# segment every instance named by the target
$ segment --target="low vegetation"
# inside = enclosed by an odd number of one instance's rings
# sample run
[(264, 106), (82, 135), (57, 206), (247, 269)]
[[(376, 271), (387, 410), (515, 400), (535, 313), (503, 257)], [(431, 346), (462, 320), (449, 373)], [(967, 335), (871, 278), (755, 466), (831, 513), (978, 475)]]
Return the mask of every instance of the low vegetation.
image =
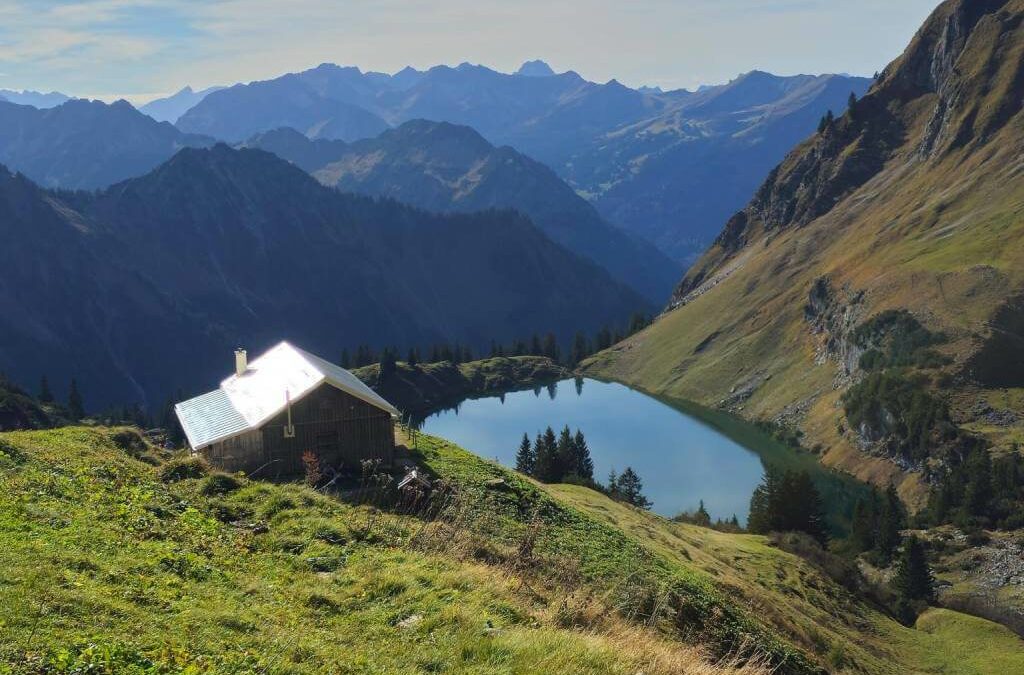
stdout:
[[(798, 558), (769, 546), (762, 537), (726, 534), (670, 522), (580, 486), (541, 486), (436, 438), (415, 435), (415, 454), (437, 480), (430, 505), (380, 500), (346, 502), (298, 484), (275, 485), (212, 471), (203, 463), (149, 449), (139, 454), (119, 429), (67, 428), (0, 435), (0, 665), (0, 672), (269, 672), (373, 672), (762, 673), (761, 660), (774, 663), (778, 672), (813, 672), (819, 667), (881, 673), (897, 672), (901, 657), (892, 644), (927, 651), (929, 636), (886, 619)], [(991, 648), (1006, 649), (995, 637)]]

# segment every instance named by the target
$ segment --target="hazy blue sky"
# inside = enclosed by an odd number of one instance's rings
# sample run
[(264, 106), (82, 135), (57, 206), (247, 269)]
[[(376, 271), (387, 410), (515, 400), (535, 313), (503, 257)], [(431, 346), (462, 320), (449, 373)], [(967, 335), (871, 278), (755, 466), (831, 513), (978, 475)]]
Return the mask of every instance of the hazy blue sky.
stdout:
[(573, 69), (595, 82), (616, 78), (631, 86), (687, 87), (725, 81), (754, 67), (782, 74), (832, 72), (871, 74), (898, 55), (938, 0), (617, 0), (517, 0), (377, 0), (81, 0), (61, 3), (48, 0), (0, 0), (0, 88), (60, 90), (73, 95), (108, 98), (123, 96), (136, 101), (177, 90), (187, 83), (195, 87), (267, 78), (329, 62), (392, 73), (408, 64), (419, 68), (470, 61), (509, 71), (526, 59), (544, 58), (558, 71)]

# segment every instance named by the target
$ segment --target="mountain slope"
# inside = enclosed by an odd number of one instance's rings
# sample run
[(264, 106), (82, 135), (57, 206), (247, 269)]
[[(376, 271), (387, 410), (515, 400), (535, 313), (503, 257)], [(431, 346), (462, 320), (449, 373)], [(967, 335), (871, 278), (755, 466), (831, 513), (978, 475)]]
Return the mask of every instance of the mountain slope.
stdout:
[(569, 161), (567, 172), (572, 183), (593, 196), (596, 208), (610, 220), (656, 243), (675, 258), (691, 264), (713, 240), (723, 222), (747, 201), (768, 173), (794, 145), (810, 133), (828, 109), (841, 114), (851, 93), (860, 96), (867, 90), (870, 79), (833, 75), (781, 77), (754, 71), (724, 86), (711, 88), (691, 97), (669, 112), (610, 133)]
[(0, 163), (24, 174), (43, 186), (71, 189), (96, 189), (149, 171), (183, 147), (199, 147), (213, 144), (211, 139), (182, 133), (171, 124), (159, 123), (137, 111), (127, 102), (119, 101), (109, 105), (102, 102), (74, 99), (48, 109), (41, 110), (31, 106), (0, 102)]
[(346, 195), (318, 184), (312, 177), (269, 153), (218, 146), (208, 150), (186, 149), (148, 175), (121, 183), (101, 193), (50, 194), (20, 176), (0, 175), (0, 228), (8, 245), (0, 253), (5, 274), (0, 283), (0, 329), (6, 337), (0, 352), (0, 369), (24, 384), (75, 374), (90, 405), (139, 400), (158, 405), (180, 388), (192, 392), (222, 375), (230, 349), (241, 343), (254, 350), (286, 338), (327, 356), (361, 344), (408, 346), (455, 340), (480, 348), (535, 332), (553, 331), (565, 341), (578, 329), (592, 331), (650, 307), (638, 295), (613, 281), (603, 270), (555, 245), (525, 218), (509, 211), (447, 216), (427, 213), (391, 201)]
[(153, 100), (139, 107), (139, 111), (158, 121), (173, 123), (186, 112), (201, 101), (208, 95), (223, 88), (218, 86), (209, 87), (198, 91), (193, 90), (190, 86), (186, 86), (173, 95)]
[(69, 100), (70, 96), (57, 92), (44, 93), (30, 90), (15, 91), (17, 90), (0, 89), (0, 100), (3, 100), (22, 105), (29, 105), (41, 109), (49, 108), (57, 106)]
[[(1024, 182), (1019, 160), (1024, 148), (1024, 4), (1019, 0), (958, 1), (944, 2), (854, 110), (800, 145), (774, 170), (748, 206), (730, 219), (715, 243), (679, 285), (670, 311), (648, 329), (592, 363), (593, 371), (642, 386), (800, 427), (823, 454), (823, 461), (879, 483), (903, 479), (902, 494), (918, 506), (923, 495), (921, 480), (932, 463), (949, 461), (965, 441), (937, 422), (982, 433), (998, 448), (1008, 449), (1024, 435), (1017, 396), (999, 396), (1009, 415), (993, 416), (979, 402), (991, 400), (999, 387), (1011, 393), (1024, 386), (1020, 299), (1024, 291)], [(905, 432), (871, 413), (854, 426), (844, 413), (844, 393), (860, 382), (882, 385), (861, 355), (873, 350), (876, 363), (893, 341), (910, 335), (885, 326), (901, 326), (929, 339), (933, 353), (902, 386), (941, 417), (927, 431), (925, 458), (901, 450)], [(917, 414), (889, 402), (880, 405), (889, 416)], [(887, 325), (885, 317), (905, 317)]]
[(276, 130), (250, 140), (246, 145), (272, 151), (310, 172), (323, 183), (354, 193), (384, 196), (433, 211), (464, 212), (506, 208), (519, 210), (556, 242), (604, 267), (620, 282), (638, 290), (655, 306), (664, 305), (680, 269), (650, 244), (629, 235), (605, 222), (594, 209), (549, 169), (508, 147), (495, 148), (471, 128), (416, 119), (375, 137), (346, 146), (339, 141), (309, 140), (291, 130)]
[(470, 126), (494, 145), (508, 145), (550, 167), (575, 189), (592, 200), (607, 220), (655, 243), (677, 261), (689, 264), (713, 237), (722, 220), (745, 203), (768, 172), (794, 143), (811, 132), (829, 108), (841, 114), (850, 93), (862, 94), (870, 80), (837, 75), (780, 77), (754, 71), (726, 85), (704, 88), (698, 93), (629, 88), (614, 80), (604, 83), (589, 82), (572, 71), (557, 74), (541, 62), (529, 62), (514, 75), (475, 65), (438, 66), (423, 72), (406, 69), (392, 76), (325, 64), (311, 70), (227, 89), (203, 100), (177, 123), (184, 130), (234, 140), (288, 125), (312, 137), (352, 139), (378, 135), (379, 129), (363, 129), (362, 135), (336, 133), (332, 127), (334, 107), (345, 104), (394, 126), (419, 118)]
[[(914, 629), (901, 626), (836, 583), (813, 564), (772, 546), (763, 537), (725, 534), (658, 518), (578, 486), (543, 486), (436, 438), (418, 435), (412, 457), (445, 486), (445, 494), (427, 514), (407, 505), (395, 508), (386, 487), (357, 505), (299, 484), (278, 484), (208, 471), (204, 465), (149, 448), (134, 429), (79, 428), (0, 434), (0, 563), (8, 574), (0, 593), (5, 612), (0, 631), (0, 664), (15, 672), (278, 671), (284, 661), (294, 674), (358, 669), (375, 672), (541, 672), (631, 674), (745, 675), (850, 672), (877, 674), (940, 672), (985, 675), (1018, 672), (1023, 663), (1018, 638), (995, 624), (944, 610), (929, 610)], [(756, 659), (717, 658), (737, 650)], [(63, 610), (39, 612), (40, 603)]]

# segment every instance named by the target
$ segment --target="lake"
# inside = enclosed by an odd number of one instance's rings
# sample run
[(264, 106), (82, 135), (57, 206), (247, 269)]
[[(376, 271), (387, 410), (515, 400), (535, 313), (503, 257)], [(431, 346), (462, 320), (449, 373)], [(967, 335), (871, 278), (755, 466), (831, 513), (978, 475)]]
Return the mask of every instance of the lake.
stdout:
[(654, 512), (670, 517), (684, 510), (693, 511), (702, 499), (713, 519), (727, 519), (735, 514), (745, 525), (751, 494), (763, 476), (765, 464), (784, 469), (809, 470), (826, 503), (827, 518), (833, 530), (843, 531), (854, 501), (866, 488), (849, 477), (825, 470), (812, 455), (789, 448), (749, 424), (721, 412), (700, 409), (685, 402), (666, 402), (619, 384), (588, 379), (568, 380), (544, 388), (466, 400), (454, 407), (435, 412), (422, 421), (423, 432), (445, 438), (477, 454), (512, 467), (524, 431), (532, 439), (549, 425), (557, 432), (565, 425), (584, 432), (595, 466), (595, 478), (603, 484), (610, 470), (620, 472), (629, 465), (642, 478), (645, 494), (653, 503)]

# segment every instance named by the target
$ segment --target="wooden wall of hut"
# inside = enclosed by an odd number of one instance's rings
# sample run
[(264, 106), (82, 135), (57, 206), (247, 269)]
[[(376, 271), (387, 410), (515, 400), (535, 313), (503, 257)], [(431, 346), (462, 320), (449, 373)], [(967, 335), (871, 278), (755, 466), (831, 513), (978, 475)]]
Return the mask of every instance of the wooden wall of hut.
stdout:
[(293, 404), (291, 414), (294, 437), (286, 437), (287, 412), (283, 412), (270, 420), (258, 430), (211, 446), (203, 453), (213, 465), (228, 471), (242, 471), (264, 477), (301, 475), (304, 471), (302, 456), (308, 450), (316, 455), (323, 470), (332, 469), (359, 473), (363, 460), (379, 460), (382, 467), (390, 467), (394, 460), (394, 422), (388, 413), (326, 383)]

